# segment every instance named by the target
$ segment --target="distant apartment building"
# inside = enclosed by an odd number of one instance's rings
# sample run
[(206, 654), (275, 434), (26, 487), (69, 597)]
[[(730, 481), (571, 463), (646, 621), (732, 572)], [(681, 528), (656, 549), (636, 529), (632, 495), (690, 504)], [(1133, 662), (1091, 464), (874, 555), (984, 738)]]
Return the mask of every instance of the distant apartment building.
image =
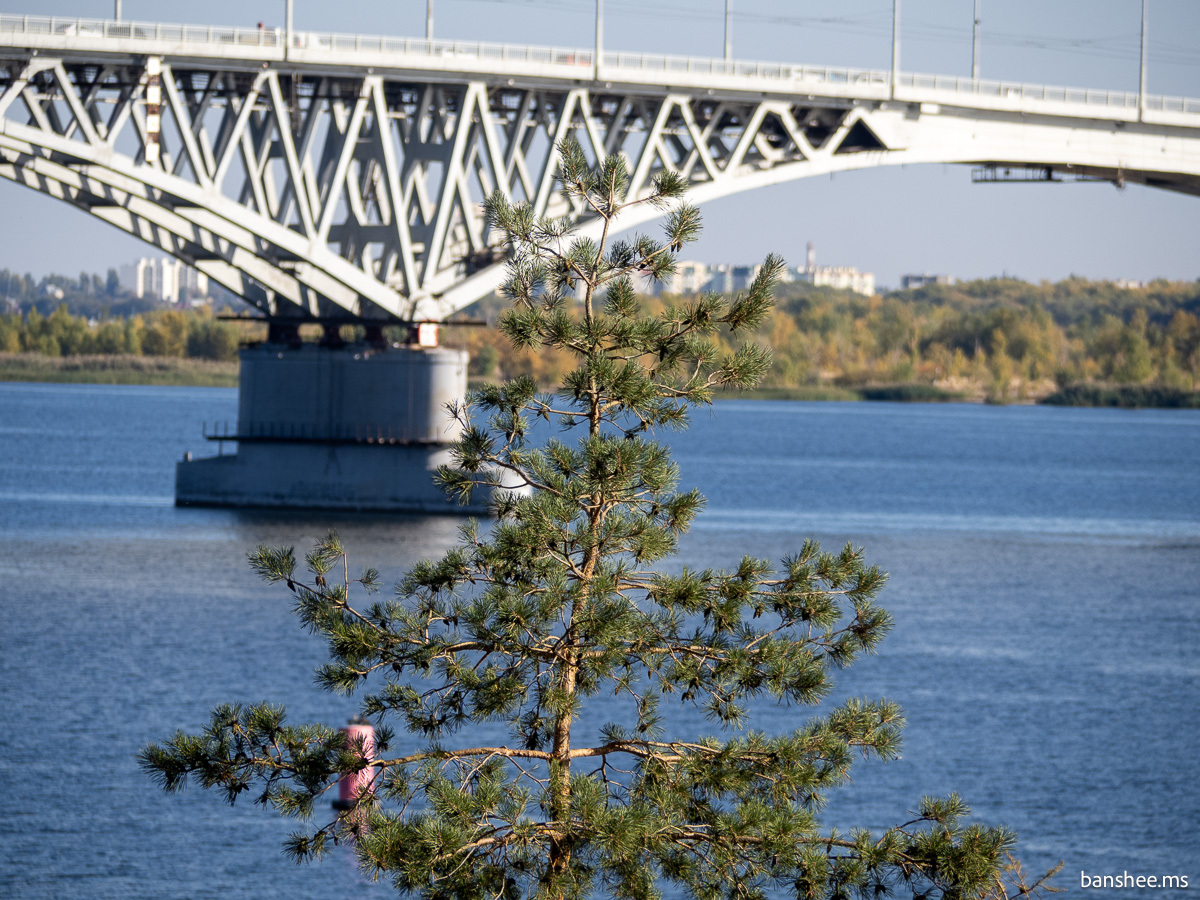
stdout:
[[(732, 293), (746, 290), (761, 271), (761, 265), (706, 264), (694, 261), (677, 261), (675, 272), (660, 282), (646, 280), (643, 289), (656, 295), (668, 294), (685, 295), (706, 291), (718, 293)], [(870, 296), (875, 294), (875, 278), (872, 273), (862, 272), (852, 267), (816, 267), (812, 242), (808, 246), (807, 265), (801, 268), (787, 268), (781, 275), (781, 282), (804, 281), (815, 285), (853, 291)]]
[(796, 280), (807, 282), (817, 286), (824, 286), (836, 289), (847, 290), (867, 296), (873, 296), (876, 290), (874, 273), (862, 272), (853, 267), (841, 266), (837, 267), (819, 267), (814, 271), (800, 270)]
[(739, 266), (722, 264), (709, 267), (708, 272), (709, 276), (704, 286), (704, 290), (719, 293), (731, 293), (747, 289), (760, 269), (761, 265), (747, 266)]
[(677, 261), (675, 265), (675, 271), (661, 282), (654, 282), (650, 287), (651, 291), (657, 295), (665, 294), (686, 295), (693, 294), (704, 290), (710, 276), (709, 272), (710, 268), (707, 264), (695, 261)]
[(920, 274), (906, 274), (901, 276), (901, 289), (905, 290), (935, 285), (953, 285), (957, 282), (954, 276), (946, 274), (938, 274), (922, 273)]
[(121, 284), (139, 298), (150, 297), (165, 303), (174, 304), (207, 297), (209, 289), (208, 276), (177, 259), (147, 257), (121, 267), (119, 273)]
[(842, 290), (846, 290), (872, 297), (877, 292), (874, 273), (862, 272), (852, 266), (816, 266), (813, 242), (807, 244), (806, 266), (796, 271), (796, 280), (809, 283), (815, 286), (824, 286)]

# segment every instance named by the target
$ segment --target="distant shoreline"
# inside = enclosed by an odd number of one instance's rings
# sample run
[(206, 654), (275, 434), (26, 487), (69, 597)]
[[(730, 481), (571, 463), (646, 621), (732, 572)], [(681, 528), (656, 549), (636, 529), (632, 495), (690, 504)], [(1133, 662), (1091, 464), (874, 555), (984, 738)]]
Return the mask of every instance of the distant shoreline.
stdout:
[[(1189, 391), (1155, 386), (1082, 384), (1067, 387), (1047, 394), (1005, 401), (1001, 405), (1045, 405), (1079, 407), (1138, 409), (1147, 408), (1170, 409), (1200, 409), (1200, 391)], [(750, 399), (809, 401), (838, 401), (997, 404), (981, 391), (953, 391), (922, 383), (901, 383), (856, 388), (827, 386), (817, 386), (794, 388), (760, 389), (738, 396)]]
[(1200, 409), (1200, 392), (1148, 386), (1077, 385), (1047, 394), (1006, 401), (1000, 404), (986, 397), (983, 392), (952, 391), (922, 383), (903, 383), (855, 388), (830, 386), (808, 386), (797, 388), (760, 389), (737, 395), (718, 395), (719, 399), (785, 400), (809, 402), (831, 401), (852, 402), (963, 403), (1024, 406), (1045, 405), (1078, 407), (1139, 409), (1144, 408), (1175, 409)]
[[(79, 383), (206, 387), (236, 387), (238, 383), (238, 363), (184, 358), (123, 355), (97, 355), (56, 357), (31, 353), (0, 353), (0, 382)], [(792, 388), (763, 388), (735, 395), (718, 393), (717, 399), (866, 402), (987, 403), (983, 391), (954, 391), (921, 382), (853, 387), (830, 385), (809, 385)], [(1200, 409), (1200, 392), (1148, 386), (1087, 384), (1071, 386), (1044, 396), (1018, 400), (1013, 403), (1087, 407)]]
[(831, 401), (854, 402), (866, 401), (909, 402), (958, 402), (985, 403), (982, 392), (953, 391), (922, 383), (902, 383), (898, 384), (851, 387), (831, 385), (808, 385), (792, 388), (760, 388), (735, 395), (718, 394), (721, 398), (737, 396), (746, 399), (807, 401)]

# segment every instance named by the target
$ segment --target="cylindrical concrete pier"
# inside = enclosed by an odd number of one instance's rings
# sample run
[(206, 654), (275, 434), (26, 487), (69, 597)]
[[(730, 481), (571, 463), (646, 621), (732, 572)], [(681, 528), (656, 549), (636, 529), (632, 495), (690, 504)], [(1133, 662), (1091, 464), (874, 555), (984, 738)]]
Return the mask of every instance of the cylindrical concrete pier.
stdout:
[(464, 512), (483, 512), (488, 498), (482, 491), (466, 509), (449, 501), (432, 479), (438, 466), (452, 463), (448, 445), (458, 437), (459, 427), (446, 413), (446, 404), (465, 397), (467, 358), (466, 351), (415, 347), (380, 348), (363, 343), (335, 347), (305, 344), (267, 343), (242, 350), (239, 383), (239, 411), (236, 433), (220, 433), (222, 448), (236, 442), (236, 454), (180, 461), (176, 470), (176, 503), (182, 505)]

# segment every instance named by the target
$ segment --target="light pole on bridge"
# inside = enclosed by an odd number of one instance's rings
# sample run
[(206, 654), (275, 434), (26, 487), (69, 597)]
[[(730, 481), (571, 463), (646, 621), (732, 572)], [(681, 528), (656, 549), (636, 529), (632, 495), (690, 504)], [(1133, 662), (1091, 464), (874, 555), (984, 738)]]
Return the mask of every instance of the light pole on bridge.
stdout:
[(114, 17), (117, 22), (122, 21), (122, 0), (114, 0)]
[(595, 38), (594, 63), (595, 78), (599, 81), (600, 67), (602, 62), (603, 44), (603, 0), (596, 0), (595, 13)]
[(1140, 122), (1144, 117), (1147, 75), (1147, 0), (1142, 0), (1140, 58), (1139, 89), (1138, 109)]
[(972, 73), (972, 79), (978, 81), (980, 74), (980, 26), (981, 22), (980, 17), (980, 0), (975, 0), (974, 5), (973, 32)]
[(900, 5), (900, 0), (893, 0), (893, 31), (891, 85), (891, 98), (895, 99), (899, 73), (900, 51), (899, 23)]
[(724, 58), (726, 62), (732, 61), (732, 42), (731, 19), (731, 4), (732, 0), (725, 0), (724, 37)]

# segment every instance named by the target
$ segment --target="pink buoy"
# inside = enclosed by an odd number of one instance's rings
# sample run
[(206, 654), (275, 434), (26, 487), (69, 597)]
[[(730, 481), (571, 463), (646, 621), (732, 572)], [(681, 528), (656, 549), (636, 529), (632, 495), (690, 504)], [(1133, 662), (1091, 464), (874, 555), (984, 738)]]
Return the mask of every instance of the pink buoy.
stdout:
[[(367, 766), (358, 772), (344, 775), (339, 782), (338, 799), (332, 802), (334, 807), (340, 809), (348, 809), (353, 807), (356, 799), (364, 789), (373, 791), (375, 770), (374, 766)], [(348, 746), (352, 746), (361, 739), (363, 751), (367, 759), (373, 759), (375, 750), (375, 736), (373, 726), (362, 717), (355, 717), (348, 725), (340, 730), (347, 735)]]

